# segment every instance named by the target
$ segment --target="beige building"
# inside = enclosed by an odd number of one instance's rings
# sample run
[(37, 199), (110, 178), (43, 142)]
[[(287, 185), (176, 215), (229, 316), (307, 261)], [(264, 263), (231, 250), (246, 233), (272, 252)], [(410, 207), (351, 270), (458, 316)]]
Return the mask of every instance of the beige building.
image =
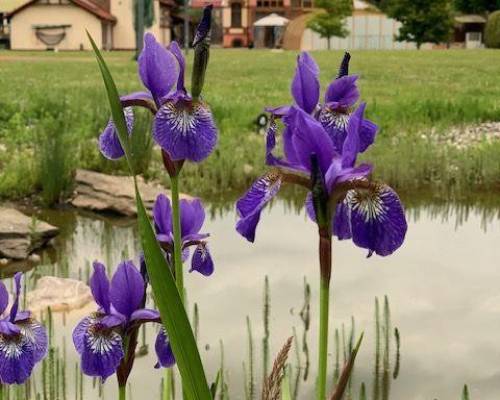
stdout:
[[(135, 32), (133, 24), (133, 0), (30, 0), (15, 9), (9, 14), (10, 24), (10, 40), (11, 48), (15, 50), (44, 50), (48, 49), (65, 50), (86, 50), (90, 48), (90, 44), (86, 35), (86, 30), (90, 33), (98, 46), (102, 49), (120, 49), (127, 50), (136, 49)], [(170, 43), (171, 39), (170, 13), (174, 4), (173, 0), (154, 0), (155, 19), (152, 27), (147, 30), (154, 33), (158, 40), (166, 45)]]

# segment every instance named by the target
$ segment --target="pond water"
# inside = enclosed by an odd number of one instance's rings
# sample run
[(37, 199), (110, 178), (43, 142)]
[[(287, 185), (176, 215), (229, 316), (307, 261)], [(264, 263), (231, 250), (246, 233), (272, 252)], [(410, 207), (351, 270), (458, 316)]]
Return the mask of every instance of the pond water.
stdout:
[[(366, 252), (349, 242), (334, 242), (332, 326), (338, 327), (340, 362), (344, 347), (348, 347), (353, 316), (355, 323), (355, 336), (364, 331), (364, 339), (356, 364), (350, 397), (357, 400), (361, 383), (365, 382), (368, 399), (418, 400), (423, 399), (459, 399), (466, 383), (473, 399), (497, 399), (500, 392), (500, 263), (500, 219), (498, 209), (488, 209), (421, 206), (408, 212), (409, 228), (405, 245), (394, 256), (366, 258)], [(243, 361), (248, 366), (248, 342), (246, 316), (250, 318), (253, 333), (256, 386), (259, 392), (262, 373), (262, 357), (264, 281), (268, 275), (270, 291), (270, 361), (295, 329), (299, 348), (290, 355), (292, 380), (300, 370), (299, 400), (313, 398), (316, 355), (318, 273), (315, 226), (300, 212), (279, 200), (264, 212), (255, 244), (248, 243), (234, 232), (235, 215), (233, 211), (215, 212), (205, 223), (205, 230), (211, 233), (210, 245), (217, 271), (209, 279), (195, 273), (186, 275), (190, 311), (195, 303), (199, 306), (199, 345), (209, 379), (213, 379), (220, 365), (222, 340), (227, 382), (231, 399), (244, 399)], [(97, 215), (67, 211), (42, 211), (39, 216), (63, 229), (53, 248), (42, 253), (42, 264), (28, 273), (34, 276), (50, 274), (87, 279), (91, 262), (97, 258), (113, 268), (123, 257), (135, 257), (139, 246), (134, 220), (98, 217)], [(54, 313), (54, 343), (64, 344), (65, 390), (69, 399), (75, 398), (75, 387), (80, 378), (75, 369), (78, 359), (71, 341), (72, 328), (80, 318), (95, 307), (91, 306), (68, 313)], [(156, 329), (151, 326), (145, 332), (150, 351), (148, 356), (138, 358), (130, 380), (133, 399), (145, 394), (152, 399), (159, 398), (163, 371), (153, 369), (156, 360), (152, 351)], [(81, 399), (114, 398), (116, 392), (114, 377), (102, 388), (89, 378), (83, 378)], [(311, 285), (310, 326), (307, 332), (300, 312), (305, 305), (304, 281)], [(332, 375), (336, 358), (334, 333), (331, 329), (330, 370)], [(307, 381), (304, 377), (308, 356), (303, 350), (304, 333), (310, 361)], [(379, 303), (378, 344), (375, 305), (376, 297)], [(400, 347), (396, 342), (394, 332), (396, 327), (400, 336)], [(384, 308), (384, 295), (389, 300)]]

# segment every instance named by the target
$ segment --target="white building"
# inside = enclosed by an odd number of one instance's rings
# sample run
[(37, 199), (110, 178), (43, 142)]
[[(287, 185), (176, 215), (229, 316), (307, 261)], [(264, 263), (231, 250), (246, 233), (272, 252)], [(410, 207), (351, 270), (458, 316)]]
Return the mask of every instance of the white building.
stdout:
[[(364, 1), (354, 0), (352, 16), (346, 18), (345, 25), (350, 34), (345, 38), (334, 37), (330, 39), (330, 49), (337, 49), (412, 49), (416, 48), (415, 43), (395, 41), (395, 37), (400, 29), (401, 23), (391, 18), (372, 5)], [(310, 17), (310, 14), (304, 14), (291, 21), (285, 34), (284, 43), (284, 47), (288, 49), (313, 50), (320, 50), (329, 48), (327, 39), (321, 37), (306, 26), (307, 21)]]
[[(130, 50), (136, 48), (135, 32), (133, 22), (133, 0), (28, 0), (9, 13), (8, 17), (10, 21), (10, 38), (11, 48), (15, 50), (43, 50), (47, 49), (70, 50), (90, 49), (90, 44), (86, 34), (86, 30), (91, 34), (99, 48), (106, 49), (119, 49)], [(171, 42), (170, 12), (175, 3), (171, 0), (154, 0), (155, 21), (152, 27), (147, 30), (154, 33), (158, 40), (166, 45)]]

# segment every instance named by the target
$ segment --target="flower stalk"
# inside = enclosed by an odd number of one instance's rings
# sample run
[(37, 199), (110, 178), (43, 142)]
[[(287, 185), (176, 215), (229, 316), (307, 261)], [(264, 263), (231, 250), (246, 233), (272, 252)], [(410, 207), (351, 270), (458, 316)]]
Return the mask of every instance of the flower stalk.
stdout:
[(119, 386), (119, 400), (126, 400), (126, 386)]
[(320, 285), (320, 316), (319, 339), (317, 395), (319, 400), (324, 400), (326, 395), (327, 362), (328, 348), (329, 297), (330, 295), (330, 286), (332, 263), (331, 211), (329, 195), (320, 167), (318, 157), (314, 152), (310, 157), (311, 165), (311, 178), (312, 198), (314, 210), (318, 227), (319, 243)]
[(332, 244), (331, 235), (326, 230), (319, 228), (319, 242), (320, 272), (320, 317), (319, 340), (318, 371), (318, 386), (317, 391), (318, 399), (324, 400), (326, 395), (327, 367), (328, 344), (329, 328), (329, 309), (330, 283), (332, 260)]

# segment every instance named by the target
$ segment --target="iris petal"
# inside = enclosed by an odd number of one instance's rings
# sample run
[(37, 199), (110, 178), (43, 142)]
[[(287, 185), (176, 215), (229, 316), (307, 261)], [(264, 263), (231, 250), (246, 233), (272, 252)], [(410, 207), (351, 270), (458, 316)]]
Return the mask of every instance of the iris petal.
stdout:
[(352, 236), (354, 243), (358, 246), (369, 250), (368, 256), (371, 256), (374, 252), (379, 255), (386, 256), (392, 253), (402, 245), (407, 231), (407, 224), (403, 207), (396, 193), (389, 187), (385, 185), (377, 185), (374, 189), (368, 190), (349, 191), (346, 197), (348, 203), (351, 210), (351, 222)]
[(274, 165), (278, 161), (272, 153), (276, 146), (276, 135), (278, 128), (273, 115), (269, 122), (266, 132), (266, 165)]
[(135, 266), (132, 261), (124, 261), (119, 264), (116, 271), (113, 276), (111, 281), (110, 294), (111, 303), (118, 312), (129, 318), (133, 312), (140, 308), (140, 305), (143, 300), (145, 291), (145, 284), (141, 274)]
[(109, 280), (106, 273), (106, 269), (104, 265), (100, 262), (94, 261), (93, 265), (94, 271), (90, 279), (90, 286), (92, 294), (97, 304), (108, 314), (110, 310), (109, 285)]
[(5, 320), (0, 320), (0, 334), (7, 335), (12, 335), (19, 334), (20, 332), (20, 328), (14, 323), (9, 321), (9, 319), (3, 319)]
[(302, 52), (298, 58), (296, 72), (292, 82), (291, 91), (297, 105), (307, 113), (311, 113), (315, 109), (319, 99), (320, 86), (318, 77), (319, 73), (319, 69), (313, 58), (306, 52)]
[(281, 176), (278, 172), (272, 171), (257, 179), (245, 195), (239, 199), (236, 205), (237, 212), (240, 218), (237, 223), (236, 229), (239, 233), (252, 243), (255, 239), (255, 233), (257, 225), (260, 219), (261, 212), (264, 207), (278, 192), (282, 183)]
[(172, 41), (168, 47), (168, 49), (175, 57), (176, 58), (179, 65), (179, 74), (177, 84), (177, 90), (185, 92), (184, 82), (185, 66), (185, 58), (181, 49), (176, 41)]
[(149, 321), (155, 321), (159, 320), (160, 316), (159, 312), (157, 310), (149, 309), (141, 309), (134, 311), (131, 316), (131, 321), (140, 321), (144, 322)]
[(0, 314), (1, 316), (7, 307), (9, 299), (9, 295), (4, 283), (1, 280), (0, 283)]
[(352, 239), (350, 216), (350, 209), (347, 203), (344, 201), (338, 204), (337, 204), (332, 226), (333, 234), (340, 240)]
[(334, 109), (339, 108), (348, 108), (353, 106), (359, 99), (359, 92), (356, 83), (358, 76), (354, 75), (348, 75), (334, 80), (328, 87), (325, 94), (325, 103)]
[(363, 119), (361, 123), (360, 132), (360, 152), (364, 152), (370, 145), (374, 143), (376, 135), (378, 131), (378, 126), (370, 120)]
[(33, 350), (33, 354), (34, 364), (40, 361), (46, 356), (48, 347), (48, 338), (46, 329), (41, 324), (34, 320), (29, 320), (22, 323), (17, 324), (21, 330), (21, 336), (31, 344)]
[(178, 81), (179, 67), (178, 62), (173, 54), (156, 41), (155, 37), (148, 32), (144, 37), (144, 47), (138, 59), (139, 69), (139, 74), (144, 86), (148, 88), (158, 105), (159, 100), (169, 94), (173, 86)]
[(197, 246), (194, 252), (192, 259), (192, 266), (190, 272), (196, 271), (205, 276), (210, 276), (214, 271), (214, 264), (211, 256), (207, 246), (205, 243), (202, 243)]
[[(124, 156), (124, 151), (119, 139), (117, 128), (112, 119), (110, 119), (106, 127), (102, 133), (99, 138), (99, 147), (102, 154), (107, 158), (111, 160), (115, 160), (120, 158)], [(129, 136), (132, 132), (134, 123), (134, 116), (133, 112), (132, 107), (125, 107), (123, 110)]]
[(14, 335), (10, 336), (4, 335), (0, 335), (0, 381), (4, 384), (22, 384), (29, 378), (35, 364), (34, 349), (33, 344), (21, 335)]
[(333, 144), (336, 151), (340, 153), (342, 149), (347, 133), (347, 127), (349, 120), (350, 115), (348, 111), (334, 110), (328, 107), (329, 106), (324, 106), (321, 111), (319, 115), (319, 120), (322, 125), (332, 141)]
[(157, 235), (164, 235), (169, 238), (172, 233), (172, 212), (170, 200), (163, 194), (158, 195), (154, 204), (153, 211), (153, 217), (156, 231)]
[(181, 234), (182, 238), (192, 235), (197, 234), (200, 230), (204, 222), (205, 218), (205, 213), (201, 200), (196, 198), (192, 200), (184, 199), (180, 200), (181, 228)]
[(347, 135), (343, 144), (342, 151), (342, 166), (345, 168), (353, 167), (355, 165), (358, 153), (360, 152), (360, 132), (361, 122), (363, 118), (366, 103), (362, 103), (354, 112), (351, 116), (347, 128)]
[(193, 101), (181, 98), (176, 100), (171, 100), (164, 103), (155, 117), (154, 123), (153, 136), (155, 140), (170, 156), (174, 160), (180, 160), (187, 159), (195, 162), (199, 162), (205, 159), (213, 150), (217, 142), (217, 129), (214, 122), (212, 114), (206, 105), (200, 101)]
[(15, 322), (18, 313), (19, 305), (19, 300), (21, 289), (21, 284), (22, 274), (21, 272), (17, 272), (14, 277), (15, 291), (14, 297), (14, 301), (10, 311), (10, 316), (9, 318), (10, 322)]
[(76, 350), (80, 355), (84, 350), (84, 344), (85, 336), (87, 332), (91, 325), (95, 324), (97, 321), (95, 317), (91, 316), (87, 316), (82, 319), (76, 326), (73, 331), (72, 336), (73, 342)]
[(158, 359), (158, 365), (165, 368), (171, 368), (175, 363), (175, 359), (170, 343), (168, 336), (164, 328), (162, 327), (156, 339), (155, 345), (155, 349)]
[(107, 329), (101, 329), (97, 326), (91, 326), (83, 337), (83, 350), (81, 354), (82, 370), (86, 375), (100, 377), (104, 380), (115, 373), (124, 355), (121, 336), (113, 330)]
[(331, 141), (321, 124), (308, 114), (299, 109), (295, 108), (293, 123), (289, 126), (292, 130), (292, 142), (295, 149), (296, 155), (299, 160), (301, 165), (310, 171), (311, 154), (316, 153), (322, 173), (325, 175), (335, 155), (335, 151)]

